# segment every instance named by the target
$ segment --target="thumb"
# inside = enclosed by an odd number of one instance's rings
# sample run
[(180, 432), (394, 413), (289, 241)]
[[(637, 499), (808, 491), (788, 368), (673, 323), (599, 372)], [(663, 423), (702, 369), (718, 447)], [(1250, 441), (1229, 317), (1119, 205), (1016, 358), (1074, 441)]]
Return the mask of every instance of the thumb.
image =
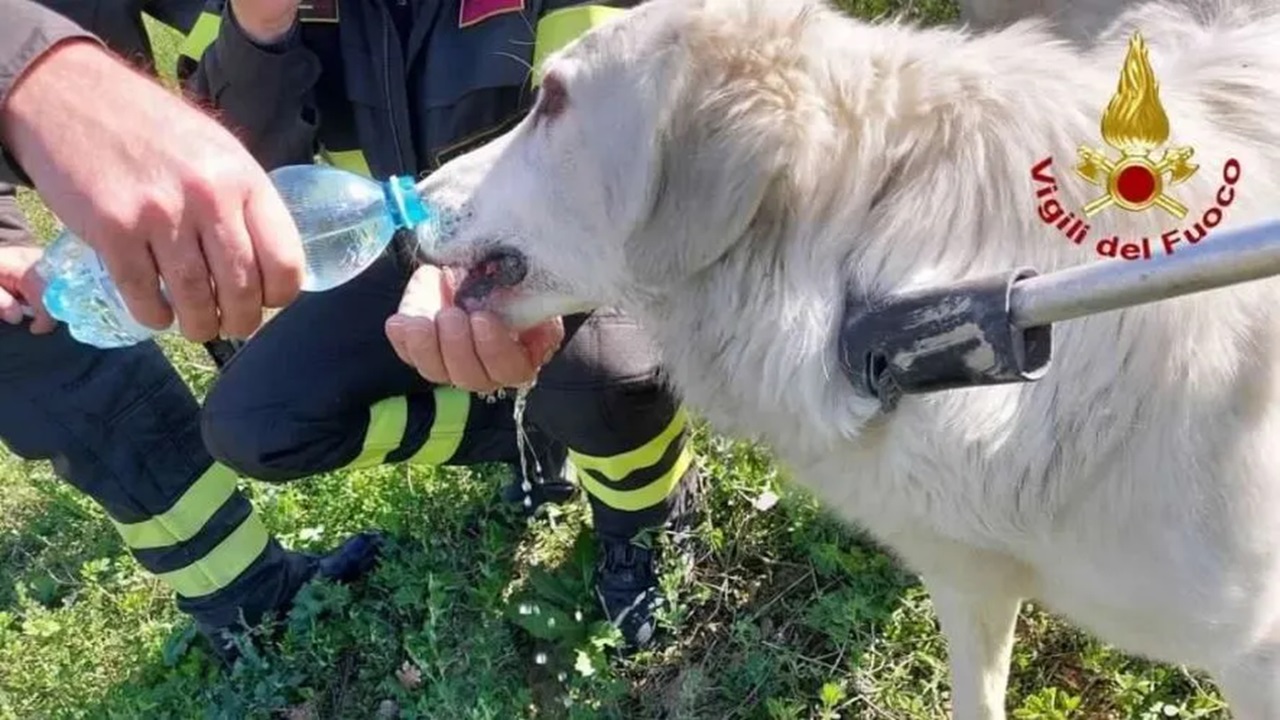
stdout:
[(20, 291), (33, 312), (33, 320), (29, 329), (34, 334), (45, 334), (54, 330), (57, 323), (48, 312), (42, 301), (45, 284), (43, 279), (33, 265), (22, 278), (20, 286)]
[(0, 319), (11, 325), (15, 325), (19, 323), (23, 320), (23, 311), (20, 303), (10, 292), (0, 287)]
[(398, 313), (403, 315), (433, 319), (448, 303), (446, 288), (446, 278), (440, 268), (432, 265), (424, 265), (415, 270), (404, 290), (399, 306)]

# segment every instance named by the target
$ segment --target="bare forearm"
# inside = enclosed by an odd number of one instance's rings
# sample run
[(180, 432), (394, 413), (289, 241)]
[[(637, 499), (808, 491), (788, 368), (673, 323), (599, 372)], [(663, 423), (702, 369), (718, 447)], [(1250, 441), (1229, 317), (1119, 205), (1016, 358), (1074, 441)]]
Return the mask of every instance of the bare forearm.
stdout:
[[(74, 135), (79, 136), (101, 129), (104, 124), (102, 108), (128, 104), (145, 116), (156, 95), (168, 95), (166, 90), (118, 60), (99, 44), (80, 38), (70, 38), (37, 58), (13, 86), (0, 110), (0, 140), (38, 187), (42, 186), (41, 178), (48, 176), (57, 145)], [(163, 117), (155, 117), (157, 123), (164, 122)]]
[(8, 147), (52, 211), (73, 231), (98, 250), (135, 318), (153, 328), (168, 327), (174, 315), (159, 286), (162, 277), (185, 335), (192, 340), (207, 341), (220, 331), (244, 338), (261, 322), (261, 308), (284, 305), (296, 294), (301, 283), (302, 257), (295, 226), (264, 172), (230, 132), (175, 93), (124, 63), (95, 42), (69, 38), (40, 55), (13, 84), (0, 110), (0, 142)]
[(260, 0), (229, 0), (231, 8), (239, 25), (249, 39), (260, 45), (270, 45), (280, 42), (294, 27), (297, 17), (298, 3), (293, 0), (271, 0), (267, 2)]
[(310, 162), (314, 154), (315, 125), (305, 118), (315, 115), (304, 111), (313, 103), (311, 92), (320, 72), (319, 60), (301, 43), (295, 18), (296, 4), (284, 15), (283, 28), (253, 20), (247, 22), (254, 30), (244, 27), (246, 21), (239, 16), (244, 3), (237, 2), (222, 9), (222, 19), (217, 38), (206, 51), (186, 85), (195, 98), (214, 107), (222, 122), (232, 128), (263, 166), (270, 169), (283, 165)]

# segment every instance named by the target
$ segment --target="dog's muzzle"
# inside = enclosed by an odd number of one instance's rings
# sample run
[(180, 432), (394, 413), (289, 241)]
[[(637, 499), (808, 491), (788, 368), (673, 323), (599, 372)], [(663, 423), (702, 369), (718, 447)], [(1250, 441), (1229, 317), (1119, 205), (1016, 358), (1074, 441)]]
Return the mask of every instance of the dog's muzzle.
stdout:
[(489, 252), (469, 268), (466, 275), (455, 292), (455, 304), (467, 310), (482, 304), (487, 297), (497, 289), (514, 287), (519, 284), (528, 276), (528, 265), (524, 254), (509, 248), (498, 248)]

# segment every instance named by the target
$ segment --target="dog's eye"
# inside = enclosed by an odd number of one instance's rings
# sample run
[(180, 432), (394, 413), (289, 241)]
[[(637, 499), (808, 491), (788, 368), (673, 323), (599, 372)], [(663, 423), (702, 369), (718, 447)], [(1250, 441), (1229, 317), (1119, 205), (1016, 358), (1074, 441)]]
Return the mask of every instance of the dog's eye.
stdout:
[(536, 117), (540, 121), (544, 119), (549, 121), (554, 119), (564, 112), (568, 102), (568, 96), (562, 80), (556, 73), (548, 73), (542, 81), (535, 110)]

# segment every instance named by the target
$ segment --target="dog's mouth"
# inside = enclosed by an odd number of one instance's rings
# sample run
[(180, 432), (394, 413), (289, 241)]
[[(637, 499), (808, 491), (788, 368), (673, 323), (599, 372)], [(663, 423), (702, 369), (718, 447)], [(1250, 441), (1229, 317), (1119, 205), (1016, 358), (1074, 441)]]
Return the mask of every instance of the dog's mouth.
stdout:
[(469, 312), (485, 309), (492, 309), (502, 292), (514, 288), (524, 281), (528, 274), (528, 263), (523, 253), (509, 248), (499, 248), (489, 252), (478, 261), (465, 269), (465, 274), (454, 292), (454, 304)]

